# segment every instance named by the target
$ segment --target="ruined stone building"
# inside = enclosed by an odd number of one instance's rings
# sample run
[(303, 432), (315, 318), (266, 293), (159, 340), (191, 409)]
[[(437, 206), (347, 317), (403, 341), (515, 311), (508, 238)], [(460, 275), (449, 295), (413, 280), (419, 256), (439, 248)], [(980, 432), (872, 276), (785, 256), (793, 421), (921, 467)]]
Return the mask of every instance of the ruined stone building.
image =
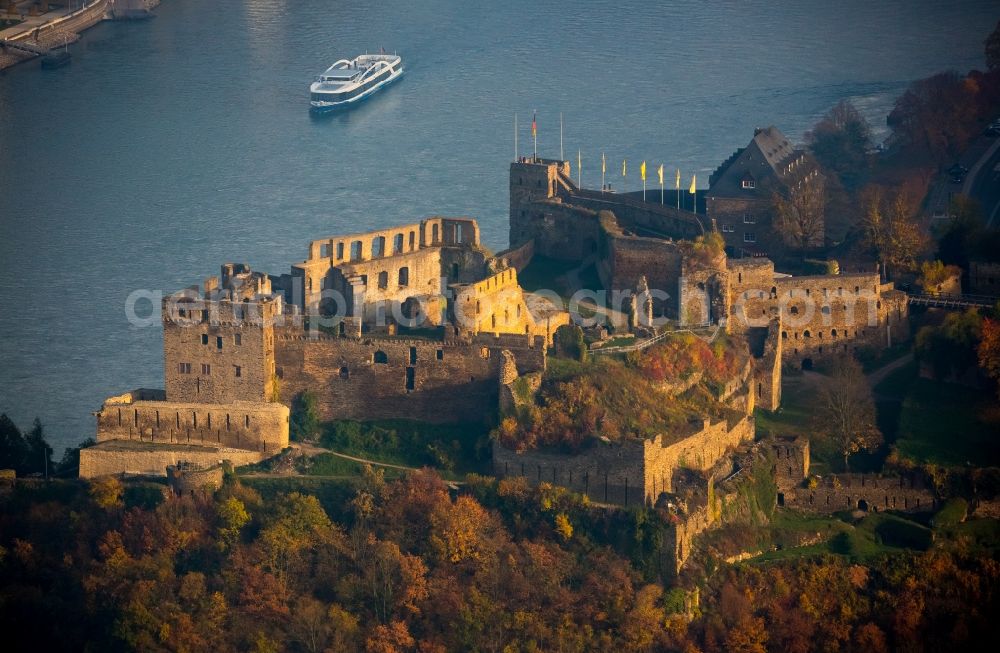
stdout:
[(562, 308), (526, 297), (517, 280), (517, 272), (481, 249), (477, 222), (463, 218), (433, 218), (393, 229), (312, 241), (305, 261), (293, 265), (289, 274), (269, 276), (241, 264), (223, 264), (221, 274), (163, 299), (165, 390), (139, 390), (107, 399), (97, 415), (97, 446), (83, 451), (81, 476), (126, 472), (164, 475), (167, 466), (183, 462), (209, 466), (223, 459), (242, 465), (271, 456), (288, 445), (289, 409), (299, 392), (313, 391), (323, 419), (409, 418), (433, 422), (482, 422), (496, 409), (501, 352), (511, 355), (521, 373), (543, 370), (554, 331), (570, 319)]
[[(905, 294), (882, 282), (876, 267), (867, 273), (795, 277), (775, 272), (773, 261), (762, 257), (729, 258), (724, 254), (710, 257), (692, 247), (690, 240), (705, 233), (704, 217), (655, 203), (644, 203), (631, 198), (576, 188), (564, 162), (540, 159), (523, 159), (511, 165), (510, 192), (510, 242), (515, 266), (521, 269), (536, 255), (582, 263), (594, 262), (606, 291), (635, 291), (644, 278), (650, 287), (663, 290), (670, 298), (654, 301), (654, 313), (684, 324), (724, 323), (728, 331), (750, 336), (765, 371), (759, 381), (759, 404), (775, 409), (780, 398), (780, 377), (774, 368), (782, 362), (809, 367), (818, 359), (856, 350), (860, 346), (883, 347), (908, 336), (908, 302)], [(736, 160), (756, 161), (769, 151), (765, 166), (769, 172), (756, 174), (762, 180), (773, 174), (790, 181), (792, 174), (812, 177), (813, 162), (799, 157), (775, 128), (760, 131), (751, 145), (724, 170), (737, 171)], [(764, 396), (768, 385), (774, 387), (767, 401)]]
[[(746, 147), (739, 149), (716, 169), (710, 177), (706, 203), (706, 217), (716, 223), (723, 236), (730, 251), (741, 256), (764, 256), (782, 251), (789, 238), (774, 221), (773, 197), (776, 193), (788, 199), (812, 191), (822, 194), (824, 178), (812, 156), (804, 150), (795, 148), (775, 126), (755, 130), (753, 137)], [(807, 236), (808, 245), (818, 247), (823, 246), (825, 230), (821, 211), (815, 227)]]

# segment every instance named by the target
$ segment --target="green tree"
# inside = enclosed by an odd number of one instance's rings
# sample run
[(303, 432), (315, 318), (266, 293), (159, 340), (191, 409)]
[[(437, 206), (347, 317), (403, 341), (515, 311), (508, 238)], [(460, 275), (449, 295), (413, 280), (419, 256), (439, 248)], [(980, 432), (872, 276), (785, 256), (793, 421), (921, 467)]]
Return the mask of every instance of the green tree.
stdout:
[(854, 187), (860, 181), (868, 167), (868, 152), (872, 144), (871, 127), (852, 103), (843, 99), (827, 113), (806, 135), (805, 139), (811, 151), (822, 166), (827, 170), (833, 172), (847, 188)]
[(319, 433), (320, 423), (316, 396), (311, 390), (305, 390), (294, 397), (290, 423), (290, 437), (296, 441), (314, 441)]
[(21, 473), (29, 452), (29, 447), (20, 430), (6, 414), (0, 414), (0, 468), (7, 469), (14, 469)]
[(61, 460), (56, 466), (56, 474), (61, 477), (73, 478), (79, 476), (80, 450), (93, 446), (97, 444), (93, 438), (88, 438), (75, 447), (70, 447), (65, 450)]
[(45, 440), (43, 427), (39, 419), (35, 418), (31, 429), (24, 438), (28, 449), (24, 465), (26, 473), (40, 473), (47, 476), (54, 471), (54, 465), (52, 459), (53, 449)]
[(918, 360), (930, 364), (936, 378), (942, 378), (951, 373), (962, 374), (977, 363), (977, 351), (982, 335), (983, 319), (973, 308), (965, 313), (948, 313), (941, 325), (924, 327), (917, 333), (914, 350)]

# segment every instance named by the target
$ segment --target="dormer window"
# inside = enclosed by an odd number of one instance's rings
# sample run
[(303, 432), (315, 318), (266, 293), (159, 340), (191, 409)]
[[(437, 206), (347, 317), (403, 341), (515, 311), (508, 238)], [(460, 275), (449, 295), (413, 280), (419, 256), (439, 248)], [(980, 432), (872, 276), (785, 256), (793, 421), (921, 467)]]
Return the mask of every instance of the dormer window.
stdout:
[(755, 180), (751, 177), (747, 177), (742, 180), (742, 189), (753, 189), (756, 187)]
[(743, 224), (756, 224), (756, 220), (755, 216), (748, 212), (743, 214)]

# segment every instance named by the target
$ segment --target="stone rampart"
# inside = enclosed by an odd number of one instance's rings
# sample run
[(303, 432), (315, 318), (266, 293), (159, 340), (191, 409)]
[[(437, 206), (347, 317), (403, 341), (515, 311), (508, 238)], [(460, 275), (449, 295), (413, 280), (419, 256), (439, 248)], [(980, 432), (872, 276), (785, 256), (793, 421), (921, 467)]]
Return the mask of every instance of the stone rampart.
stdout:
[(263, 453), (222, 447), (172, 445), (146, 442), (110, 441), (80, 450), (80, 478), (92, 478), (105, 475), (126, 474), (137, 474), (155, 476), (166, 476), (168, 467), (183, 461), (209, 467), (226, 460), (237, 466), (257, 463), (269, 456)]
[(875, 511), (890, 510), (911, 512), (930, 511), (937, 507), (936, 497), (932, 490), (917, 479), (904, 477), (888, 477), (858, 474), (838, 474), (821, 478), (815, 488), (799, 487), (786, 490), (779, 495), (779, 504), (808, 512), (826, 513), (844, 510), (856, 510)]
[(746, 417), (730, 428), (724, 420), (712, 425), (707, 419), (698, 431), (690, 435), (673, 437), (665, 445), (663, 435), (649, 440), (627, 440), (610, 444), (594, 439), (588, 448), (576, 454), (565, 454), (535, 451), (520, 453), (507, 449), (494, 442), (493, 449), (494, 474), (499, 477), (523, 476), (531, 483), (547, 482), (563, 486), (586, 495), (593, 501), (623, 505), (653, 503), (661, 492), (672, 492), (674, 471), (681, 467), (704, 471), (710, 470), (720, 458), (740, 444), (753, 439), (753, 421)]
[(96, 414), (97, 420), (96, 438), (99, 443), (119, 440), (177, 445), (204, 445), (247, 450), (271, 455), (280, 451), (288, 445), (289, 411), (286, 406), (276, 403), (235, 402), (223, 405), (168, 401), (132, 400), (132, 392), (108, 400)]

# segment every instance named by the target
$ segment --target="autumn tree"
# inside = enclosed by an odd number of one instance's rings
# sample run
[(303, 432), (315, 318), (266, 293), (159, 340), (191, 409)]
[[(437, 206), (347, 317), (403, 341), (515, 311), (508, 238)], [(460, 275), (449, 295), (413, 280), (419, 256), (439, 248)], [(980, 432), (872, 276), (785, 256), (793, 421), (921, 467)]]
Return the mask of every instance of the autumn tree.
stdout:
[(960, 153), (975, 134), (977, 125), (978, 85), (974, 79), (962, 76), (955, 72), (946, 72), (913, 82), (898, 99), (887, 120), (899, 144), (905, 148), (925, 154), (939, 164)]
[(979, 364), (991, 378), (998, 382), (998, 394), (1000, 394), (1000, 321), (990, 318), (982, 321), (981, 339), (977, 351)]
[(848, 459), (850, 455), (861, 450), (871, 451), (881, 444), (882, 436), (876, 424), (876, 415), (872, 391), (861, 366), (854, 358), (843, 357), (835, 360), (831, 374), (823, 383), (818, 394), (818, 407), (816, 415), (816, 428), (833, 442), (842, 456), (845, 470), (849, 470)]
[(920, 199), (914, 190), (905, 185), (891, 190), (880, 186), (869, 186), (861, 193), (861, 227), (864, 245), (875, 255), (881, 266), (884, 277), (889, 278), (892, 273), (914, 269), (919, 256), (927, 249), (928, 238), (916, 219)]
[(779, 233), (785, 244), (801, 252), (809, 248), (822, 246), (825, 232), (825, 208), (826, 200), (823, 183), (814, 180), (803, 183), (801, 187), (790, 191), (785, 195), (781, 193), (774, 193), (772, 197), (775, 219), (775, 229)]

